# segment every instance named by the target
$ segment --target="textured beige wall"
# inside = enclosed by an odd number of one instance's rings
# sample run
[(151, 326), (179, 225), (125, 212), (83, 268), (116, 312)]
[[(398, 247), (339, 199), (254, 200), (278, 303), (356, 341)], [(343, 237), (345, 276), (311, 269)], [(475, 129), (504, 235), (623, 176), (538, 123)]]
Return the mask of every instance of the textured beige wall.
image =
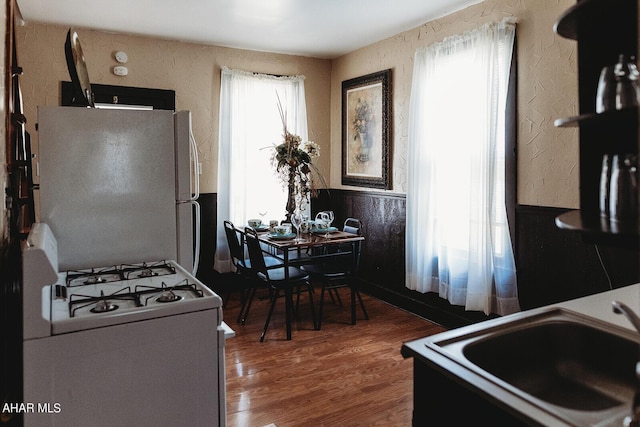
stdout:
[[(126, 35), (122, 35), (77, 28), (92, 83), (176, 90), (176, 109), (191, 111), (195, 138), (198, 143), (199, 158), (202, 164), (201, 193), (217, 193), (218, 121), (220, 79), (220, 70), (222, 66), (256, 72), (283, 75), (305, 75), (309, 138), (320, 144), (323, 153), (329, 153), (330, 61), (318, 59), (274, 54)], [(24, 68), (22, 87), (29, 132), (34, 138), (34, 147), (37, 152), (37, 134), (34, 127), (37, 117), (37, 107), (44, 105), (59, 105), (61, 80), (70, 81), (64, 51), (67, 28), (32, 23), (17, 29), (17, 44), (20, 65)], [(128, 55), (128, 75), (124, 77), (113, 76), (112, 69), (117, 64), (113, 53), (123, 49)], [(321, 156), (317, 163), (321, 170), (328, 175), (329, 156)], [(276, 141), (264, 141), (266, 145)]]
[(553, 32), (553, 24), (566, 9), (575, 4), (575, 0), (486, 0), (486, 1), (387, 39), (334, 60), (331, 81), (331, 187), (341, 187), (341, 81), (390, 68), (392, 72), (392, 147), (393, 183), (392, 192), (405, 193), (406, 189), (407, 124), (414, 52), (418, 48), (440, 41), (445, 37), (473, 29), (485, 23), (500, 20), (508, 15), (518, 19), (518, 203), (525, 204), (575, 208), (579, 206), (578, 134), (576, 129), (558, 129), (553, 126), (554, 119), (577, 115), (577, 46), (575, 42), (561, 38)]
[[(203, 192), (216, 192), (219, 85), (220, 67), (224, 65), (251, 71), (278, 74), (304, 74), (308, 107), (309, 137), (322, 146), (322, 155), (318, 164), (332, 188), (341, 188), (341, 81), (386, 69), (392, 68), (392, 192), (405, 193), (406, 186), (407, 121), (414, 52), (417, 48), (507, 16), (515, 16), (518, 21), (518, 203), (525, 204), (576, 208), (579, 204), (578, 187), (578, 133), (576, 129), (558, 129), (553, 126), (554, 119), (575, 115), (577, 111), (576, 43), (556, 36), (552, 29), (554, 23), (565, 10), (574, 4), (575, 0), (486, 0), (486, 1), (346, 55), (333, 61), (233, 49), (78, 29), (93, 83), (151, 87), (176, 90), (177, 108), (191, 110), (203, 168), (200, 185)], [(19, 59), (25, 70), (23, 82), (28, 129), (33, 135), (37, 105), (56, 105), (59, 101), (59, 81), (69, 79), (64, 56), (66, 28), (28, 23), (17, 31)], [(129, 55), (129, 76), (116, 78), (110, 71), (115, 64), (113, 52), (124, 49)]]

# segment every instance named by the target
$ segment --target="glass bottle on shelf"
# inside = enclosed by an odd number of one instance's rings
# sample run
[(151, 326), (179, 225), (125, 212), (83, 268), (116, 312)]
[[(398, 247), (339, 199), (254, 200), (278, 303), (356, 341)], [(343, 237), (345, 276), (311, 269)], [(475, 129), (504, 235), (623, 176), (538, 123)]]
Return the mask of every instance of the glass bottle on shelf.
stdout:
[(637, 156), (629, 154), (617, 154), (612, 157), (609, 204), (609, 213), (611, 221), (627, 221), (634, 220), (638, 215), (638, 195), (637, 172)]
[(614, 66), (614, 73), (616, 81), (616, 93), (615, 102), (617, 110), (633, 107), (637, 107), (639, 103), (640, 93), (640, 89), (637, 82), (640, 75), (635, 64), (635, 58), (620, 54), (618, 63)]

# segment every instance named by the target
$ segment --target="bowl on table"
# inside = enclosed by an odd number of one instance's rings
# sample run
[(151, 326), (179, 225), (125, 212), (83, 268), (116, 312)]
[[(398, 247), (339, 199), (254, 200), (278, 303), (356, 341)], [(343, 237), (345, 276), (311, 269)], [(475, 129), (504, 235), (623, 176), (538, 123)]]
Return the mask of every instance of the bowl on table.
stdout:
[(321, 232), (326, 232), (329, 228), (329, 224), (321, 221), (316, 221), (313, 228), (314, 228), (314, 231)]
[(274, 229), (270, 234), (270, 238), (277, 240), (287, 240), (295, 238), (296, 234), (292, 232), (291, 224), (277, 225)]
[(338, 231), (339, 231), (338, 228), (330, 226), (330, 224), (320, 221), (315, 221), (315, 223), (313, 226), (311, 231), (314, 233), (334, 233)]
[(252, 228), (256, 229), (260, 227), (262, 224), (262, 220), (260, 219), (249, 219), (248, 221), (248, 225)]
[(277, 236), (283, 236), (291, 234), (291, 226), (289, 225), (281, 225), (274, 227), (274, 234)]

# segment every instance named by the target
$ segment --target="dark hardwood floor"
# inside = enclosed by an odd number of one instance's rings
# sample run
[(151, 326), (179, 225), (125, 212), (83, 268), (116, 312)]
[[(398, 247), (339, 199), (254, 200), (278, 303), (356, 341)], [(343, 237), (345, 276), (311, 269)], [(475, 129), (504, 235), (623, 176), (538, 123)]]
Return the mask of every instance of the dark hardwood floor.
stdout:
[(228, 340), (226, 346), (226, 358), (228, 427), (260, 427), (272, 424), (278, 427), (297, 426), (410, 426), (413, 406), (412, 381), (412, 360), (404, 360), (400, 353), (401, 343), (444, 331), (442, 327), (369, 296), (362, 295), (371, 320), (364, 320), (360, 310), (356, 326), (350, 324), (348, 289), (342, 289), (343, 307), (326, 300), (322, 329), (317, 331), (313, 329), (307, 298), (301, 299), (298, 316), (293, 325), (292, 341), (286, 341), (284, 318), (284, 300), (278, 302), (264, 342), (259, 341), (269, 302), (265, 299), (255, 301), (245, 325), (239, 325), (235, 322), (240, 305), (238, 294), (230, 296), (224, 311), (225, 320), (236, 332), (236, 336)]

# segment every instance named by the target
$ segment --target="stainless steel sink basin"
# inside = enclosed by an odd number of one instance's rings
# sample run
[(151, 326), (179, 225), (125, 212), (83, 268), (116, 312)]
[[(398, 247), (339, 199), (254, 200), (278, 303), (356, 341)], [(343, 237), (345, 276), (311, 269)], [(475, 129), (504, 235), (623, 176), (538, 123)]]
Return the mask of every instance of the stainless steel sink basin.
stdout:
[(506, 392), (515, 394), (570, 425), (621, 425), (621, 421), (630, 411), (636, 385), (635, 366), (639, 358), (639, 339), (635, 332), (564, 309), (540, 309), (491, 322), (486, 328), (468, 327), (450, 331), (427, 340), (426, 345), (501, 387)]

